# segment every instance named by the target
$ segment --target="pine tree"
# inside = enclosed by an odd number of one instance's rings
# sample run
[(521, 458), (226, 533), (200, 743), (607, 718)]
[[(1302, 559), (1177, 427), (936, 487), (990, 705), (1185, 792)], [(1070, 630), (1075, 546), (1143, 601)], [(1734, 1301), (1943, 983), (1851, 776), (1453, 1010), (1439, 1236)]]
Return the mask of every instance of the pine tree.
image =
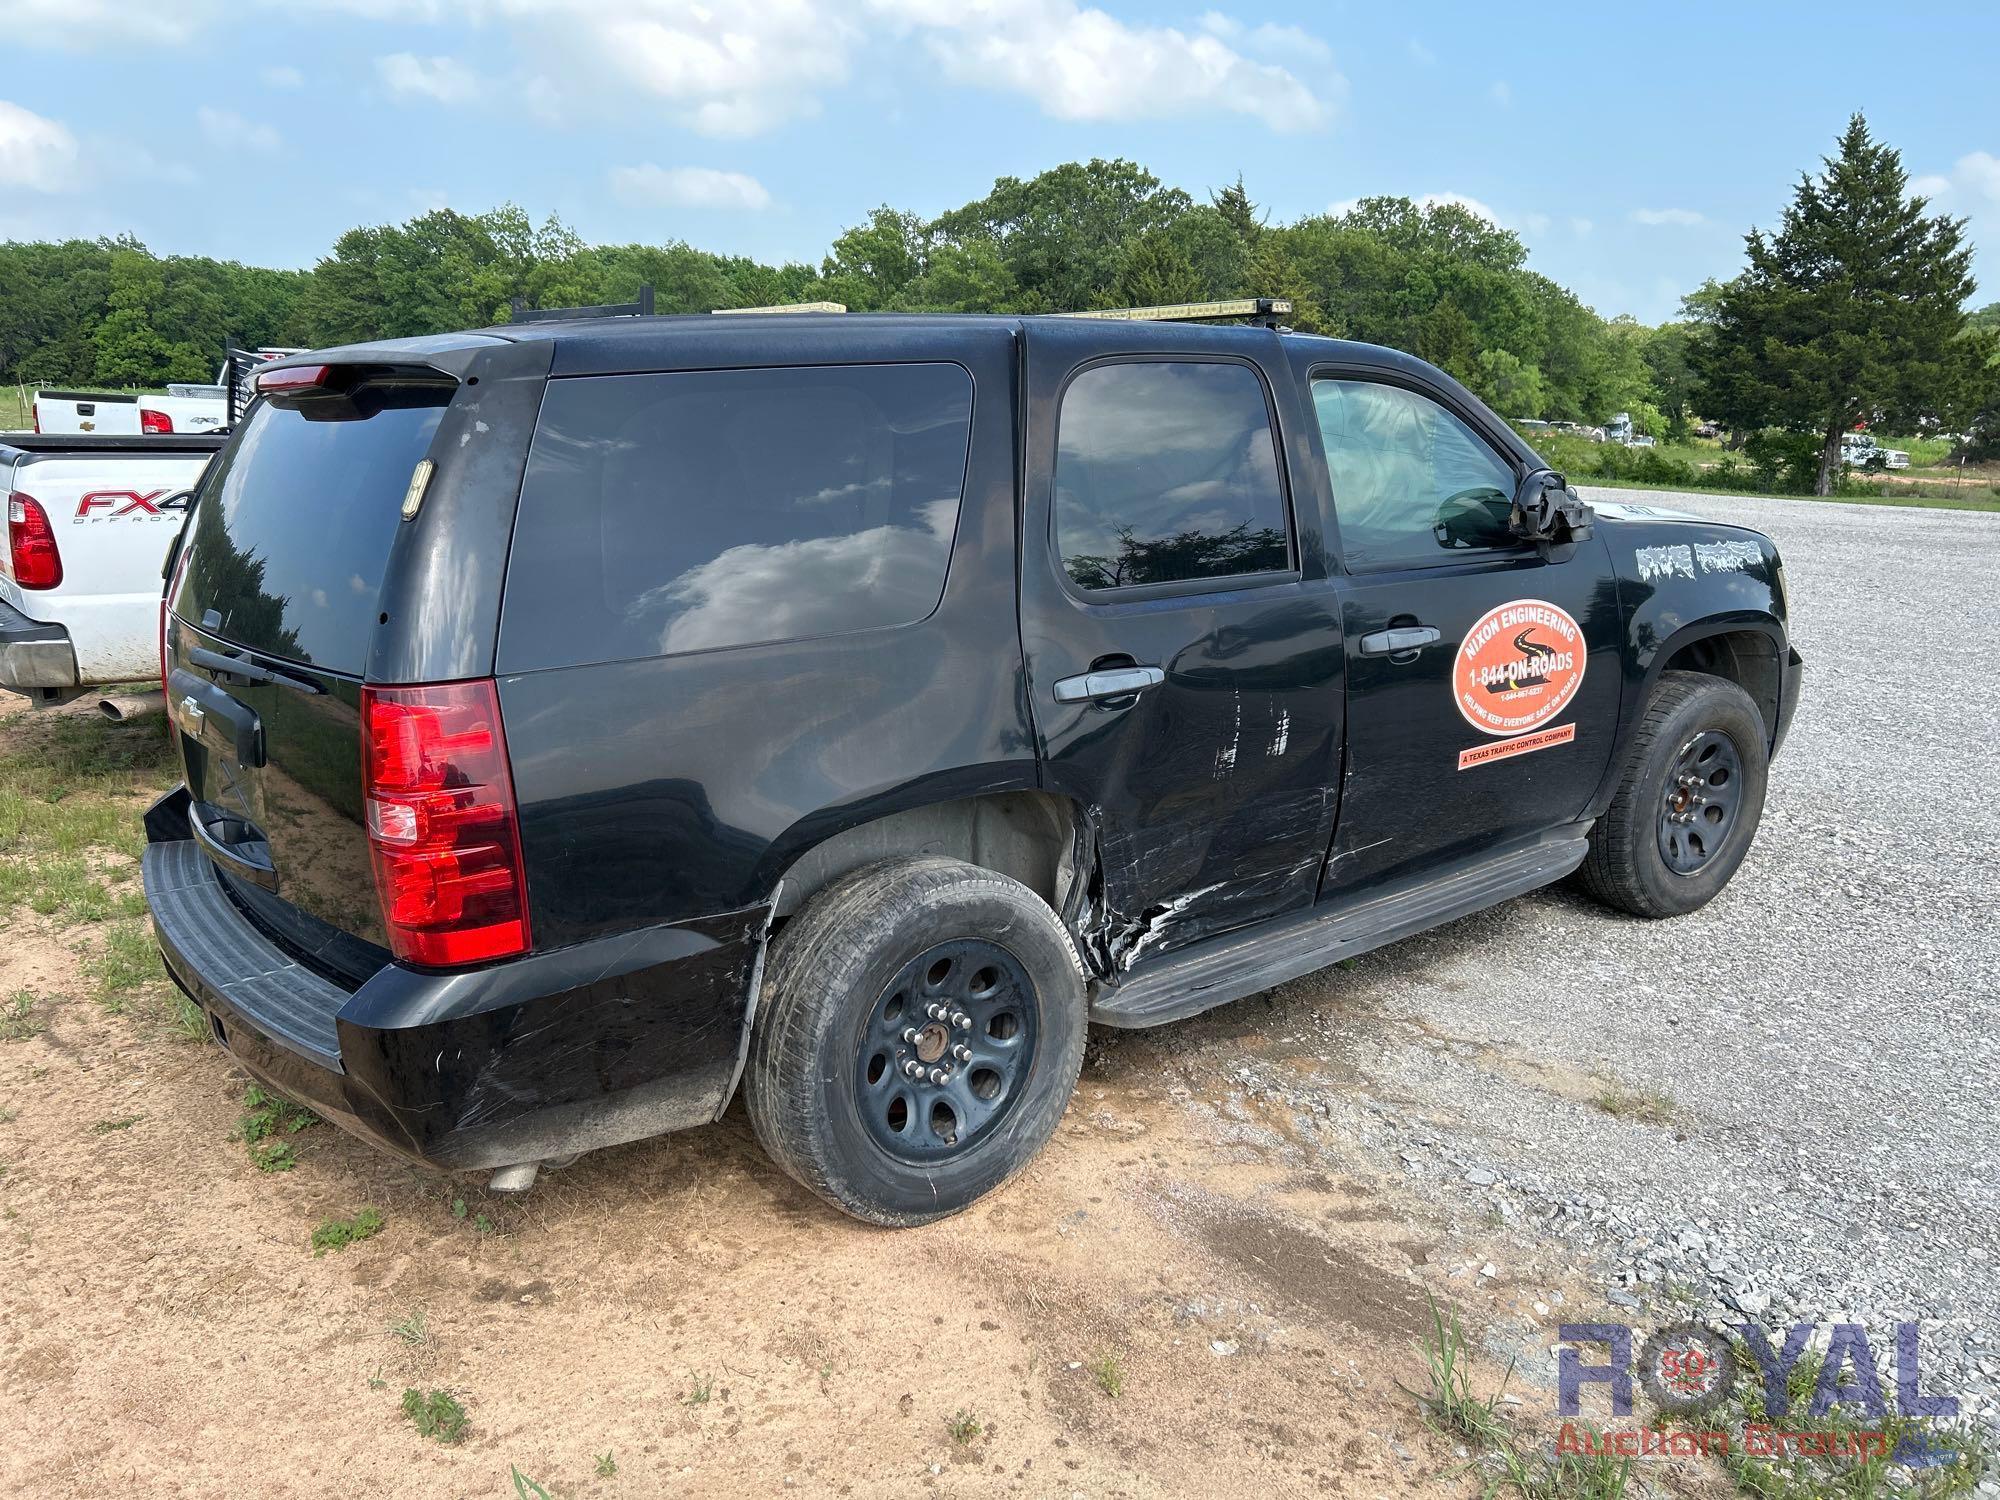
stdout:
[(1721, 290), (1713, 336), (1696, 349), (1708, 409), (1733, 427), (1749, 429), (1772, 425), (1815, 437), (1820, 447), (1815, 493), (1830, 494), (1839, 476), (1841, 437), (1863, 420), (1907, 423), (1949, 404), (1965, 377), (1963, 348), (1957, 339), (1973, 284), (1963, 219), (1925, 215), (1926, 199), (1906, 195), (1907, 179), (1898, 151), (1872, 139), (1863, 116), (1855, 114), (1819, 176), (1804, 175), (1775, 235), (1753, 230), (1746, 238), (1749, 268)]
[(1211, 203), (1248, 247), (1254, 244), (1263, 229), (1262, 217), (1248, 195), (1240, 172), (1234, 183), (1211, 195)]

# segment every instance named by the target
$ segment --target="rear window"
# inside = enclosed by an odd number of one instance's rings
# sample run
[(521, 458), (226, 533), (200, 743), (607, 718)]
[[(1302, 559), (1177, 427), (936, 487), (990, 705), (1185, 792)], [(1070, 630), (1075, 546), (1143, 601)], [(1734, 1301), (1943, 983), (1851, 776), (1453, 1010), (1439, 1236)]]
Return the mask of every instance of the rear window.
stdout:
[(972, 402), (971, 377), (960, 365), (937, 363), (744, 370), (569, 378), (549, 383), (521, 497), (507, 585), (501, 661), (506, 672), (839, 634), (908, 623), (927, 617), (941, 598), (966, 469)]
[(389, 406), (334, 421), (260, 401), (249, 417), (239, 441), (216, 460), (200, 488), (188, 541), (191, 550), (175, 613), (198, 625), (210, 609), (221, 617), (213, 633), (264, 653), (356, 676), (364, 669), (386, 565), (400, 525), (400, 507), (417, 462), (425, 456), (451, 393), (448, 387), (398, 387)]

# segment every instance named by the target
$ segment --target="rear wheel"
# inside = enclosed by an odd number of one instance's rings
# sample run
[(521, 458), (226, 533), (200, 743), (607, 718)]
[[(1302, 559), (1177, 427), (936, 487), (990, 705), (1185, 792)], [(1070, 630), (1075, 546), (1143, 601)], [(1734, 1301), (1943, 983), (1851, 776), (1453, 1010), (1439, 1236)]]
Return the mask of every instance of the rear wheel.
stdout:
[(1768, 756), (1765, 725), (1755, 704), (1738, 685), (1703, 673), (1669, 672), (1661, 676), (1636, 733), (1623, 778), (1609, 808), (1591, 831), (1589, 853), (1578, 874), (1585, 888), (1605, 903), (1637, 915), (1655, 918), (1683, 914), (1705, 905), (1727, 884), (1751, 847), (1766, 793)]
[(853, 1216), (882, 1225), (912, 1225), (955, 1213), (1023, 1168), (1052, 1134), (1073, 1090), (1083, 1054), (1086, 1023), (1081, 969), (1067, 934), (1044, 902), (1018, 881), (956, 860), (928, 857), (895, 860), (853, 872), (814, 896), (772, 943), (746, 1080), (747, 1103), (758, 1138), (775, 1161), (804, 1185)]

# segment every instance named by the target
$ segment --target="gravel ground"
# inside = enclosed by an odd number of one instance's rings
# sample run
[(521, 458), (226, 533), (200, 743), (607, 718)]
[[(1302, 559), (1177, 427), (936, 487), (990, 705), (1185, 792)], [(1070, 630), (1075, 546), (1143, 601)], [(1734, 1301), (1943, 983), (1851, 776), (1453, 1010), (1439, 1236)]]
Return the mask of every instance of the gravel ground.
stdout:
[[(1994, 672), (2000, 515), (1711, 496), (1602, 492), (1766, 530), (1786, 557), (1795, 641), (1808, 666), (1801, 707), (1773, 776), (1759, 840), (1730, 888), (1700, 914), (1656, 924), (1609, 913), (1567, 887), (1542, 892), (1285, 987), (1267, 999), (1282, 1055), (1227, 1059), (1241, 1088), (1323, 1110), (1332, 1099), (1363, 1148), (1392, 1154), (1443, 1202), (1483, 1212), (1521, 1247), (1552, 1240), (1587, 1250), (1611, 1302), (1648, 1327), (1682, 1311), (1783, 1325), (1796, 1319), (1864, 1322), (1887, 1379), (1894, 1320), (1921, 1321), (1924, 1392), (1958, 1396), (1967, 1414), (2000, 1429), (2000, 1045), (1995, 1034), (2000, 1002), (2000, 676)], [(1181, 1056), (1242, 1032), (1224, 1011), (1182, 1028)], [(1596, 1102), (1608, 1084), (1662, 1106), (1656, 1118), (1609, 1114)], [(1327, 1064), (1357, 1070), (1359, 1086), (1327, 1087)], [(1549, 1374), (1546, 1339), (1523, 1346), (1529, 1358)]]

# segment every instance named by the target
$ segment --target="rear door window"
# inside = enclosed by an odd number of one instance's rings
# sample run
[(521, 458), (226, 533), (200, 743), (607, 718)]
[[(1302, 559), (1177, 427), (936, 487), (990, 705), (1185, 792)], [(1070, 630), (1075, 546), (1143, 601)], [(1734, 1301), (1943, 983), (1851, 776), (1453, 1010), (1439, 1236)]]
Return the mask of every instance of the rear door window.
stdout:
[(930, 615), (942, 595), (966, 471), (972, 401), (972, 377), (955, 363), (923, 363), (573, 377), (549, 383), (522, 493), (510, 563), (502, 635), (502, 670), (512, 671), (774, 642), (906, 624)]
[(425, 384), (369, 386), (339, 420), (259, 401), (237, 443), (217, 459), (200, 486), (188, 540), (190, 554), (175, 613), (198, 625), (210, 609), (220, 618), (214, 633), (263, 653), (355, 676), (365, 667), (386, 566), (401, 524), (400, 507), (417, 462), (426, 455), (452, 391), (435, 381)]
[(1257, 372), (1236, 362), (1119, 361), (1087, 368), (1073, 378), (1062, 396), (1055, 470), (1054, 525), (1063, 568), (1074, 584), (1091, 591), (1268, 573), (1290, 567), (1285, 504), (1267, 398)]

